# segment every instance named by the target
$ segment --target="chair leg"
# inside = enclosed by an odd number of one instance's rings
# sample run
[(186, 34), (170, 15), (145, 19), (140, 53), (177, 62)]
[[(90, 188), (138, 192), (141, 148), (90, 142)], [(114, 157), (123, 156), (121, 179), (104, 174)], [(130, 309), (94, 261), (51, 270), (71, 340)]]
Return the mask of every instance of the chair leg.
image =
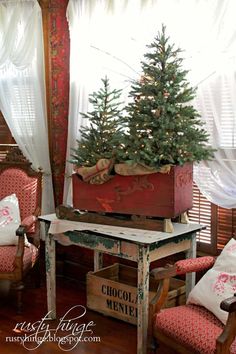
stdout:
[(157, 344), (155, 340), (155, 338), (149, 338), (149, 341), (148, 354), (153, 354), (157, 353), (159, 354), (161, 353), (157, 352)]
[(35, 285), (36, 288), (40, 288), (41, 283), (40, 272), (40, 262), (39, 258), (36, 262), (36, 264), (34, 266), (33, 270), (33, 274)]
[(22, 309), (23, 305), (22, 300), (22, 294), (24, 287), (24, 285), (22, 281), (18, 281), (20, 282), (16, 282), (12, 284), (12, 288), (16, 291), (17, 301), (17, 313), (20, 314), (22, 313)]
[(22, 295), (24, 287), (24, 286), (23, 282), (20, 282), (17, 288), (17, 313), (20, 314), (22, 313), (23, 302), (22, 301)]

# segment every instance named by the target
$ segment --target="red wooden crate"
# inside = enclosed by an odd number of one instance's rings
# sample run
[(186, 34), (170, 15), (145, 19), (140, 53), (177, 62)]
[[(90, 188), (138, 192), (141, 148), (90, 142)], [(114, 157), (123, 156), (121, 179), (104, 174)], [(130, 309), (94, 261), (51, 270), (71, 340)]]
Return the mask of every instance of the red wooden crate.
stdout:
[(155, 173), (147, 175), (131, 176), (127, 176), (115, 175), (113, 178), (101, 185), (95, 185), (86, 183), (76, 174), (72, 174), (73, 184), (73, 207), (77, 209), (99, 212), (141, 215), (164, 218), (173, 218), (178, 216), (192, 207), (192, 181), (193, 171), (192, 164), (186, 164), (183, 166), (172, 166), (170, 173)]

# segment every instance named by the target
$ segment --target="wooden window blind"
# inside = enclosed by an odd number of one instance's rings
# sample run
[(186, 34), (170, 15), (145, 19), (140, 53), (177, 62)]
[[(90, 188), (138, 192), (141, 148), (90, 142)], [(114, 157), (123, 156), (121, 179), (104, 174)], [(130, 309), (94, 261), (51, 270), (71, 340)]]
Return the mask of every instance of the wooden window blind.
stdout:
[(15, 142), (7, 125), (2, 113), (0, 112), (0, 161), (4, 159), (7, 152), (10, 146), (15, 144)]
[(197, 223), (206, 225), (206, 229), (203, 230), (197, 234), (198, 249), (199, 251), (208, 252), (211, 247), (212, 243), (212, 227), (211, 222), (212, 206), (210, 202), (203, 196), (198, 188), (194, 182), (193, 187), (193, 207), (189, 212), (189, 220)]
[(236, 209), (227, 209), (219, 207), (218, 206), (217, 221), (217, 247), (218, 249), (222, 249), (226, 243), (227, 243), (230, 238), (235, 236), (236, 226)]
[(222, 208), (212, 203), (205, 198), (201, 193), (195, 183), (193, 186), (193, 208), (189, 212), (189, 219), (194, 222), (206, 225), (206, 229), (201, 231), (197, 234), (198, 250), (200, 252), (210, 254), (217, 255), (227, 242), (232, 237), (236, 235), (236, 209), (230, 209)]
[[(223, 159), (225, 155), (225, 162), (229, 161), (230, 164), (234, 162), (236, 143), (235, 103), (235, 99), (233, 95), (233, 80), (229, 79), (229, 74), (227, 70), (225, 73), (217, 72), (211, 77), (203, 83), (198, 91), (195, 103), (197, 109), (206, 123), (206, 127), (210, 135), (209, 141), (211, 145), (216, 146)], [(231, 237), (235, 236), (236, 222), (236, 209), (225, 209), (213, 204), (203, 196), (195, 184), (193, 185), (193, 208), (189, 212), (189, 216), (190, 220), (207, 226), (206, 230), (201, 231), (197, 236), (198, 244), (198, 251), (210, 254), (218, 254)], [(232, 78), (235, 74), (234, 66), (231, 66), (231, 61), (229, 61), (228, 71), (232, 69)]]
[(0, 113), (0, 144), (9, 144), (14, 143), (14, 140), (8, 127), (2, 113), (1, 114), (1, 110)]
[[(11, 112), (12, 118), (15, 122), (16, 133), (20, 136), (24, 135), (24, 131), (28, 137), (35, 136), (37, 135), (37, 130), (38, 126), (36, 124), (37, 111), (38, 105), (36, 97), (36, 93), (34, 89), (34, 84), (33, 79), (25, 74), (25, 81), (21, 83), (16, 83), (12, 88), (14, 95), (14, 101), (11, 107)], [(21, 128), (23, 123), (24, 129)]]

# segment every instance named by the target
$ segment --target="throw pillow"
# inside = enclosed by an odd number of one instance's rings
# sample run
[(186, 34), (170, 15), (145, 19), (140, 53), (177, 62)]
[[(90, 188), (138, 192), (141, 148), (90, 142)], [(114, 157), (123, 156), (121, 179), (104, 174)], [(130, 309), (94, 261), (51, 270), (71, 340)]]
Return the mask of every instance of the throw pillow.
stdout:
[(236, 239), (231, 239), (224, 248), (219, 256), (216, 261), (213, 267), (209, 270), (206, 273), (199, 281), (191, 291), (187, 300), (187, 303), (195, 304), (200, 305), (206, 308), (214, 314), (221, 322), (225, 324), (228, 317), (228, 313), (220, 309), (220, 305), (221, 301), (229, 297), (233, 296), (236, 291)]
[[(13, 194), (6, 197), (0, 201), (0, 246), (17, 245), (18, 243), (18, 238), (16, 235), (16, 231), (21, 222), (20, 215), (19, 204), (17, 196)], [(30, 245), (26, 236), (25, 237), (25, 245), (28, 246)]]

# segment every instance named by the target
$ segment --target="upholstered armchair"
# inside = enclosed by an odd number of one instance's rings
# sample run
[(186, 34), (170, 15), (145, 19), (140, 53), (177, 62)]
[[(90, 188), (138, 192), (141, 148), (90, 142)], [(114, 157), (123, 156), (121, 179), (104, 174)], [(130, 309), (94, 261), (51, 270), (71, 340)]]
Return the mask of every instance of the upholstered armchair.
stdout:
[[(236, 255), (236, 240), (227, 250), (233, 250), (234, 254), (231, 260), (225, 250), (225, 258), (231, 262), (225, 268), (224, 261), (209, 256), (178, 261), (174, 265), (161, 270), (157, 269), (152, 271), (152, 275), (160, 282), (159, 295), (159, 301), (156, 302), (153, 310), (153, 334), (155, 342), (156, 354), (170, 353), (201, 354), (231, 354), (236, 353), (236, 295), (234, 290), (236, 281), (236, 263), (234, 258)], [(190, 294), (186, 305), (162, 309), (167, 297), (170, 277), (176, 276), (192, 272), (204, 271), (210, 269), (200, 280)], [(227, 295), (227, 291), (232, 292), (231, 296), (222, 301), (222, 298)], [(200, 293), (200, 300), (196, 301), (190, 300)], [(225, 320), (226, 324), (222, 324), (221, 316)], [(227, 271), (231, 272), (227, 277)], [(227, 290), (224, 295), (224, 289), (228, 289)], [(230, 284), (226, 284), (229, 279)], [(211, 287), (210, 291), (207, 290)]]
[[(18, 312), (21, 312), (22, 306), (22, 291), (24, 287), (23, 281), (29, 270), (36, 266), (39, 254), (40, 237), (39, 224), (36, 217), (40, 214), (41, 206), (41, 196), (42, 174), (33, 170), (29, 163), (17, 149), (13, 149), (0, 164), (0, 280), (10, 280), (12, 288), (16, 290), (17, 294), (17, 304)], [(20, 217), (18, 226), (14, 224), (15, 215), (11, 214), (12, 210), (10, 209), (16, 207), (16, 200), (19, 211)], [(12, 231), (15, 227), (13, 236)]]

